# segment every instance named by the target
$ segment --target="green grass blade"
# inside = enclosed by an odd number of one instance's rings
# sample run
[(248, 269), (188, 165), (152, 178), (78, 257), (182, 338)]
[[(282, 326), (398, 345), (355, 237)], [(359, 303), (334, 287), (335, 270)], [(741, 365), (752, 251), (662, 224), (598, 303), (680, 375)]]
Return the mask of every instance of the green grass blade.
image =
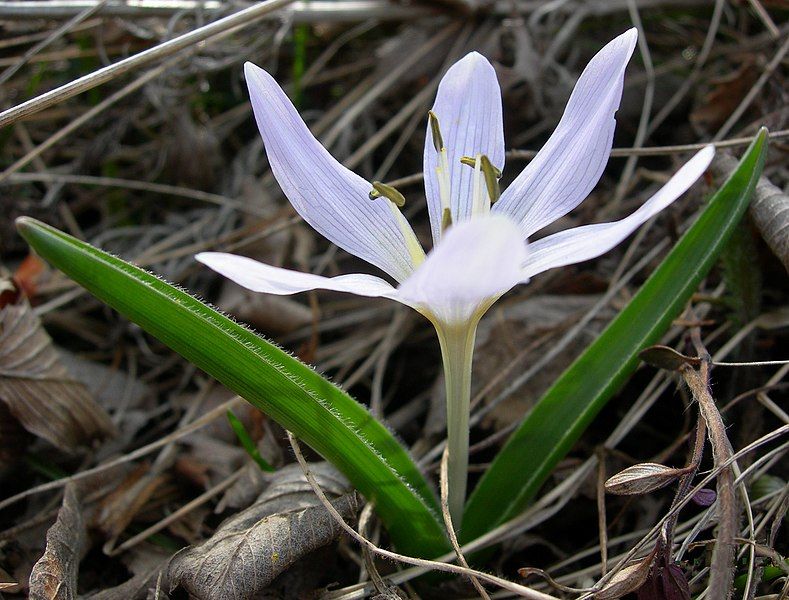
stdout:
[(767, 133), (764, 128), (752, 143), (735, 172), (711, 200), (701, 215), (630, 302), (589, 348), (563, 373), (529, 413), (504, 446), (478, 484), (467, 504), (461, 531), (463, 541), (470, 541), (523, 511), (555, 466), (566, 454), (599, 411), (636, 369), (639, 350), (657, 342), (684, 306), (712, 265), (742, 217), (763, 167), (767, 144)]
[(360, 404), (305, 364), (186, 293), (148, 273), (43, 223), (25, 217), (17, 220), (18, 231), (41, 256), (96, 296), (281, 424), (335, 465), (373, 503), (398, 550), (411, 555), (431, 557), (444, 553), (449, 547), (437, 513), (436, 500), (419, 470), (396, 438)]
[(237, 438), (246, 452), (256, 463), (261, 470), (267, 472), (274, 472), (276, 469), (264, 459), (241, 420), (231, 410), (227, 409), (226, 417)]

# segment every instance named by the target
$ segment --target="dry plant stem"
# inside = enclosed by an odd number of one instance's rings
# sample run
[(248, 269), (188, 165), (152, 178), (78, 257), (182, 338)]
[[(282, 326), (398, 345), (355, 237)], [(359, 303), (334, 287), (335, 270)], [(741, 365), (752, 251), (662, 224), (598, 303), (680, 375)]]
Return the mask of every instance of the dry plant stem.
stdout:
[(601, 577), (606, 575), (608, 563), (608, 548), (607, 521), (605, 499), (605, 483), (606, 479), (605, 458), (605, 448), (599, 448), (597, 452), (598, 471), (596, 495), (598, 514), (598, 525), (601, 563)]
[(246, 27), (253, 24), (265, 15), (289, 4), (294, 0), (265, 0), (226, 17), (167, 41), (149, 49), (95, 71), (0, 113), (0, 127), (3, 127), (97, 86), (125, 73), (156, 60), (169, 56), (188, 47), (204, 41), (211, 37), (235, 28)]
[(712, 141), (718, 141), (725, 137), (755, 99), (759, 94), (764, 86), (781, 63), (789, 50), (789, 36), (787, 38), (765, 68), (759, 78), (727, 120), (721, 127), (714, 137)]
[[(642, 109), (634, 143), (634, 148), (640, 148), (643, 144), (647, 135), (654, 98), (655, 86), (655, 72), (646, 36), (637, 5), (636, 0), (628, 0), (628, 10), (633, 24), (638, 30), (638, 45), (643, 61), (647, 78)], [(614, 204), (618, 205), (626, 194), (637, 164), (638, 155), (631, 155), (627, 160), (614, 194)]]
[[(362, 546), (362, 551), (365, 570), (370, 577), (370, 579), (379, 595), (386, 599), (387, 586), (377, 569), (374, 560), (373, 554), (367, 546)], [(374, 507), (372, 503), (366, 503), (360, 514), (358, 524), (358, 530), (360, 536), (367, 537), (367, 527), (372, 523)], [(364, 570), (360, 575), (360, 581), (364, 581)]]
[[(783, 436), (789, 435), (789, 425), (785, 425), (763, 436), (739, 450), (725, 461), (715, 465), (714, 469), (698, 482), (679, 502), (675, 503), (659, 523), (653, 527), (625, 554), (619, 557), (619, 562), (607, 575), (598, 581), (596, 587), (599, 589), (626, 565), (631, 562), (647, 543), (655, 539), (656, 535), (661, 531), (666, 520), (674, 516), (691, 501), (692, 497), (712, 481), (725, 469), (730, 468), (733, 463), (740, 458)], [(789, 444), (784, 444), (761, 457), (746, 470), (735, 483), (742, 481), (757, 467), (774, 455), (785, 451)], [(522, 517), (517, 518), (497, 528), (500, 536), (504, 527), (508, 525), (511, 530)], [(472, 544), (467, 544), (465, 548), (467, 552), (477, 548), (471, 548)], [(590, 597), (585, 595), (577, 600), (584, 600)]]
[[(448, 506), (448, 484), (447, 480), (448, 460), (449, 454), (448, 448), (443, 451), (440, 469), (440, 489), (442, 516), (452, 545), (457, 557), (459, 565), (468, 568), (469, 566), (463, 554), (459, 544)], [(476, 577), (470, 575), (469, 579), (481, 597), (486, 600), (490, 600), (489, 596)]]
[[(359, 543), (369, 548), (372, 552), (390, 560), (397, 561), (416, 566), (426, 570), (438, 570), (468, 577), (472, 575), (479, 579), (500, 587), (519, 596), (533, 600), (560, 600), (555, 597), (512, 582), (496, 576), (472, 569), (452, 564), (406, 556), (380, 548), (350, 527), (329, 500), (311, 472), (297, 440), (291, 433), (287, 432), (295, 456), (301, 467), (308, 482), (313, 489), (321, 503), (347, 534)], [(446, 558), (455, 558), (454, 552), (446, 556)]]
[(679, 88), (663, 106), (653, 120), (648, 130), (648, 134), (652, 134), (664, 121), (673, 111), (679, 103), (693, 87), (697, 80), (706, 61), (709, 57), (715, 39), (720, 26), (722, 16), (725, 5), (725, 0), (715, 0), (715, 4), (709, 25), (707, 29), (707, 33), (701, 49), (696, 58), (692, 71), (684, 80)]
[(28, 62), (30, 58), (79, 24), (105, 5), (108, 0), (100, 0), (94, 5), (86, 8), (71, 19), (62, 25), (44, 39), (25, 52), (23, 56), (13, 65), (7, 68), (0, 76), (0, 86), (7, 81), (23, 66)]
[(116, 466), (130, 462), (148, 454), (207, 425), (216, 419), (225, 415), (228, 409), (234, 408), (244, 402), (240, 396), (235, 397), (211, 410), (185, 427), (130, 453), (76, 474), (30, 488), (24, 491), (0, 501), (0, 510), (37, 493), (58, 489), (71, 482), (81, 480)]
[[(720, 469), (717, 485), (719, 516), (719, 526), (711, 563), (708, 593), (708, 597), (718, 599), (727, 599), (731, 597), (733, 575), (734, 539), (737, 534), (738, 511), (735, 491), (733, 467), (730, 465)], [(725, 432), (725, 426), (709, 390), (709, 356), (702, 347), (703, 361), (699, 371), (686, 366), (681, 371), (682, 375), (699, 407), (702, 416), (707, 425), (715, 466), (719, 467), (733, 457), (733, 450)], [(698, 338), (697, 329), (693, 338)]]
[(472, 364), (477, 322), (469, 323), (462, 323), (455, 325), (443, 325), (435, 323), (442, 354), (446, 394), (447, 448), (449, 453), (447, 470), (448, 500), (449, 511), (453, 522), (462, 525), (462, 518), (466, 495), (468, 464), (469, 434), (469, 420)]
[[(675, 506), (685, 498), (692, 485), (692, 483), (703, 456), (703, 451), (707, 433), (706, 423), (700, 414), (697, 420), (695, 434), (694, 442), (688, 466), (693, 468), (691, 471), (685, 474), (680, 478), (678, 488), (671, 506)], [(671, 552), (679, 513), (674, 511), (667, 519), (663, 527), (664, 537), (668, 553)]]
[(112, 94), (84, 113), (72, 120), (65, 126), (5, 169), (0, 175), (0, 182), (4, 181), (13, 173), (19, 170), (52, 146), (76, 130), (121, 99), (137, 90), (160, 75), (168, 68), (174, 64), (180, 58), (176, 58), (148, 71), (138, 78)]
[(121, 544), (114, 548), (107, 548), (105, 551), (108, 556), (115, 556), (137, 545), (180, 519), (185, 515), (207, 502), (212, 498), (227, 489), (239, 479), (244, 473), (243, 467), (223, 480), (173, 512), (169, 514), (161, 520), (125, 541)]
[(780, 35), (780, 32), (768, 13), (759, 0), (748, 0), (754, 11), (773, 37), (777, 39)]
[[(181, 197), (232, 208), (237, 211), (265, 218), (266, 214), (260, 209), (243, 202), (221, 195), (185, 187), (151, 182), (102, 176), (74, 175), (44, 171), (32, 173), (15, 173), (7, 176), (3, 173), (0, 177), (7, 180), (7, 184), (22, 184), (34, 182), (101, 186), (143, 191), (157, 194)], [(40, 149), (36, 151), (37, 155), (41, 153)]]

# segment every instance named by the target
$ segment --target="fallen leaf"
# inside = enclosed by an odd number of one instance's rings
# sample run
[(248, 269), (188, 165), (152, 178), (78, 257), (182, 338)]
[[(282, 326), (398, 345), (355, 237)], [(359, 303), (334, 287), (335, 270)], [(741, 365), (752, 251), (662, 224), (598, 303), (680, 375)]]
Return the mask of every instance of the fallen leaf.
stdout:
[(752, 87), (758, 76), (759, 71), (753, 59), (749, 59), (736, 70), (712, 81), (712, 90), (703, 97), (700, 103), (690, 115), (690, 121), (698, 127), (706, 131), (714, 130), (721, 126), (737, 107)]
[(36, 562), (31, 573), (29, 595), (30, 600), (70, 600), (77, 597), (77, 579), (79, 562), (86, 540), (86, 528), (80, 504), (74, 485), (66, 485), (64, 494), (63, 503), (55, 523), (48, 531), (46, 537), (46, 548), (42, 557)]
[(83, 384), (73, 380), (61, 362), (51, 340), (25, 299), (16, 304), (8, 304), (0, 309), (0, 400), (26, 430), (48, 441), (62, 450), (71, 451), (95, 438), (103, 438), (115, 434), (115, 428), (106, 412), (92, 398)]
[(685, 469), (678, 469), (655, 463), (640, 463), (627, 468), (609, 478), (605, 483), (605, 492), (618, 495), (629, 495), (644, 494), (659, 489), (668, 485), (689, 471)]
[[(192, 596), (207, 600), (244, 600), (255, 598), (278, 576), (307, 554), (332, 542), (342, 530), (319, 501), (297, 465), (290, 465), (273, 474), (270, 485), (252, 506), (226, 520), (211, 537), (199, 545), (186, 548), (173, 557), (168, 570), (168, 579), (170, 591), (180, 586)], [(314, 475), (338, 511), (347, 519), (352, 518), (357, 509), (357, 498), (355, 492), (348, 492), (348, 485), (344, 478), (327, 463), (311, 465)]]
[(639, 358), (652, 367), (673, 371), (677, 371), (682, 367), (686, 365), (697, 367), (701, 364), (701, 359), (685, 355), (668, 346), (660, 345), (653, 345), (639, 352)]
[(615, 600), (624, 596), (642, 587), (646, 582), (650, 572), (655, 553), (653, 551), (650, 555), (639, 561), (628, 565), (623, 568), (598, 592), (594, 596), (595, 600)]

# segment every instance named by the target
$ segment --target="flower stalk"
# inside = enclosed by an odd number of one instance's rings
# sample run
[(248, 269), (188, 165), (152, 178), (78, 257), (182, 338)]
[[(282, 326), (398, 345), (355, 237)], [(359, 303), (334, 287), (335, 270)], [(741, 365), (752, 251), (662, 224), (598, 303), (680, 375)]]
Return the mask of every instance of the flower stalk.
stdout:
[(469, 439), (469, 413), (473, 352), (478, 320), (470, 323), (466, 322), (448, 325), (435, 324), (442, 355), (445, 380), (448, 460), (447, 477), (449, 511), (455, 528), (461, 526), (467, 486)]

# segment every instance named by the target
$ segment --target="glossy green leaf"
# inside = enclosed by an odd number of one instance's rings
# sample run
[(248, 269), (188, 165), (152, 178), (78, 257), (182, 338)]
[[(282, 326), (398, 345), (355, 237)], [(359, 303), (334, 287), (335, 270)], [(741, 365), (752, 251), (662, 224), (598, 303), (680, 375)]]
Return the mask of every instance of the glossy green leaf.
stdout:
[(683, 308), (716, 259), (742, 217), (763, 167), (767, 144), (767, 132), (763, 129), (751, 145), (734, 173), (713, 197), (704, 211), (629, 303), (589, 348), (563, 373), (529, 413), (504, 446), (478, 484), (467, 504), (461, 532), (463, 541), (470, 541), (522, 512), (537, 492), (559, 460), (563, 458), (596, 415), (636, 369), (639, 351), (657, 342)]
[(400, 443), (366, 408), (305, 364), (181, 290), (140, 269), (36, 220), (24, 217), (17, 220), (18, 231), (41, 256), (96, 296), (281, 424), (335, 465), (375, 506), (397, 548), (407, 554), (430, 557), (442, 554), (449, 548), (437, 511), (436, 500), (420, 472)]

